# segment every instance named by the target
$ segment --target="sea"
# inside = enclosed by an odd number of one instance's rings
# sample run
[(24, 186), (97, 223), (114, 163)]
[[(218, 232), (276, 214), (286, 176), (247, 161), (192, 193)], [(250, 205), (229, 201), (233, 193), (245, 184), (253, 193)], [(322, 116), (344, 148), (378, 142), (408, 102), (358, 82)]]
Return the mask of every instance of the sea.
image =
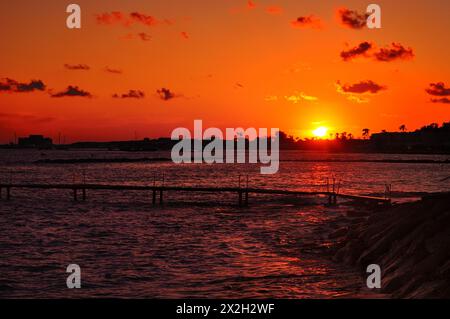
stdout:
[[(248, 207), (239, 207), (236, 193), (164, 193), (164, 205), (152, 206), (152, 193), (144, 191), (88, 191), (86, 201), (74, 201), (72, 191), (12, 189), (10, 202), (5, 200), (5, 189), (0, 205), (0, 298), (290, 298), (294, 299), (371, 297), (376, 296), (366, 288), (366, 274), (363, 270), (334, 262), (332, 256), (335, 243), (329, 234), (352, 223), (352, 216), (363, 208), (344, 202), (329, 206), (325, 197), (318, 196), (250, 195)], [(272, 175), (261, 175), (259, 164), (175, 164), (170, 161), (143, 160), (171, 158), (169, 152), (127, 152), (90, 149), (80, 150), (0, 150), (0, 184), (66, 184), (75, 183), (212, 187), (245, 187), (282, 190), (323, 191), (335, 184), (341, 193), (385, 197), (388, 184), (393, 202), (413, 201), (428, 193), (450, 191), (450, 155), (366, 154), (338, 154), (319, 152), (282, 151), (279, 173)], [(79, 265), (81, 272), (81, 289), (67, 289), (67, 266), (73, 264)]]

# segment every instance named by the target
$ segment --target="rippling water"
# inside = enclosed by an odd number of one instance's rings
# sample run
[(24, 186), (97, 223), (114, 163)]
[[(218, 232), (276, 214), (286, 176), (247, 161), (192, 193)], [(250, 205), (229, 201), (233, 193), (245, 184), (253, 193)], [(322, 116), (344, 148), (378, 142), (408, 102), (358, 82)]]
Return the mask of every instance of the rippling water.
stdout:
[[(326, 234), (349, 221), (345, 214), (349, 207), (326, 208), (323, 199), (303, 199), (264, 196), (250, 197), (250, 208), (236, 208), (236, 195), (198, 194), (167, 194), (165, 207), (151, 207), (151, 195), (141, 192), (89, 192), (87, 203), (73, 202), (70, 193), (63, 191), (37, 191), (13, 190), (12, 202), (0, 202), (0, 297), (133, 297), (306, 298), (356, 296), (364, 293), (364, 279), (360, 273), (333, 263), (327, 254), (330, 244)], [(0, 181), (62, 183), (82, 180), (84, 174), (87, 182), (104, 183), (145, 184), (162, 183), (163, 175), (165, 185), (238, 186), (238, 175), (249, 175), (250, 187), (314, 190), (323, 189), (326, 178), (333, 176), (342, 181), (343, 192), (363, 194), (382, 194), (386, 183), (392, 184), (400, 199), (426, 192), (449, 190), (450, 184), (442, 179), (450, 175), (450, 164), (410, 164), (327, 162), (296, 162), (295, 159), (422, 159), (447, 160), (446, 156), (347, 155), (289, 152), (283, 155), (279, 175), (261, 176), (257, 165), (175, 165), (171, 163), (142, 163), (39, 165), (32, 163), (41, 158), (59, 158), (148, 157), (149, 154), (89, 151), (2, 151), (0, 155), (2, 166)], [(75, 291), (66, 289), (66, 266), (73, 263), (82, 267), (82, 289)], [(164, 153), (151, 156), (168, 157)]]

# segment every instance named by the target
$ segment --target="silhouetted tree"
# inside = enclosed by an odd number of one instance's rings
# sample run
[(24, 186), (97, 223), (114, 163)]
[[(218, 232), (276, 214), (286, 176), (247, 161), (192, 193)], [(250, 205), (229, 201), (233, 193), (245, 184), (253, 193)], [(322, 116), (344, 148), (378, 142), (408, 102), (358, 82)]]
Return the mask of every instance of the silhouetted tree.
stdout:
[(366, 128), (362, 130), (362, 134), (363, 138), (368, 139), (370, 133), (370, 129)]
[(401, 132), (405, 132), (407, 129), (405, 124), (402, 124), (399, 128), (399, 129)]

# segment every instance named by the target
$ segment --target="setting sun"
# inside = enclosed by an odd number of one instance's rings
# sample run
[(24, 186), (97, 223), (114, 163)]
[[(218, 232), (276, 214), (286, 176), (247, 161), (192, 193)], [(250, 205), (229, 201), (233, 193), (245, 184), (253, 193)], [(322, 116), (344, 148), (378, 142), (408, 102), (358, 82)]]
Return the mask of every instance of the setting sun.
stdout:
[(324, 127), (319, 127), (313, 131), (313, 135), (316, 137), (322, 138), (326, 136), (328, 132), (328, 128)]

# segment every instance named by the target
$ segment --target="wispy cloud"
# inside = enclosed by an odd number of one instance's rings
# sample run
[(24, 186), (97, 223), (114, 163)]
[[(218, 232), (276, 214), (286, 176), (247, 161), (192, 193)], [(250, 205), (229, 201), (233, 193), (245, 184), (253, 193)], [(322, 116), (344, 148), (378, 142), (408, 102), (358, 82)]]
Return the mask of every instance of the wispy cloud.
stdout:
[(145, 98), (145, 94), (143, 91), (137, 90), (130, 90), (126, 93), (122, 94), (115, 94), (111, 97), (116, 98), (126, 99), (129, 98), (140, 99)]
[(88, 65), (84, 64), (64, 64), (64, 67), (69, 70), (81, 70), (86, 71), (90, 70), (90, 67)]
[(118, 11), (112, 11), (114, 12), (101, 13), (95, 15), (97, 23), (101, 25), (118, 25), (128, 27), (136, 24), (151, 27), (158, 25), (164, 24), (168, 25), (174, 23), (166, 19), (160, 20), (150, 15), (144, 13), (138, 12), (125, 13)]
[(111, 67), (105, 67), (104, 71), (108, 73), (117, 74), (123, 74), (123, 71), (119, 69), (109, 68)]
[(284, 97), (286, 100), (295, 104), (302, 102), (300, 101), (304, 101), (313, 102), (318, 101), (318, 98), (314, 96), (308, 95), (302, 92), (298, 93), (296, 93), (292, 95), (286, 96)]
[(321, 20), (317, 17), (313, 15), (308, 15), (310, 16), (301, 16), (296, 19), (297, 20), (291, 21), (291, 26), (294, 28), (298, 28), (302, 29), (307, 28), (318, 29), (322, 28), (322, 24)]

